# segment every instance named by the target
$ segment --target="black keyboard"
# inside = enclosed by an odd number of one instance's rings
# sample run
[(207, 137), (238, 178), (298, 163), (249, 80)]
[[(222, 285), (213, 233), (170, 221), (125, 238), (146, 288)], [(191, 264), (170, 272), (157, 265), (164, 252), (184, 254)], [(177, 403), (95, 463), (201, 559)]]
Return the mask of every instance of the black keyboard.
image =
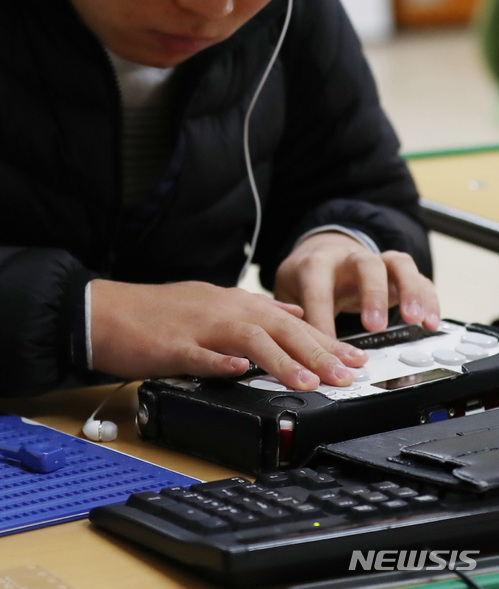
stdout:
[(353, 552), (367, 559), (368, 551), (385, 549), (468, 550), (498, 550), (497, 530), (499, 525), (499, 494), (460, 493), (408, 479), (366, 470), (356, 472), (350, 467), (325, 465), (316, 469), (306, 468), (263, 474), (254, 483), (241, 477), (130, 495), (126, 504), (95, 508), (90, 514), (91, 521), (97, 525), (164, 555), (215, 583), (231, 587), (253, 587), (348, 574)]

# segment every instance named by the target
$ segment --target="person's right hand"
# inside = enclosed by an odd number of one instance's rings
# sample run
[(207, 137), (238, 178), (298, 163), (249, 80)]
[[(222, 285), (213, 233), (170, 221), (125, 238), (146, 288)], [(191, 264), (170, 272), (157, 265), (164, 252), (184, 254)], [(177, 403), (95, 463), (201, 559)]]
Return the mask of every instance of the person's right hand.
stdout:
[(354, 374), (345, 367), (359, 367), (367, 361), (366, 353), (326, 335), (302, 320), (303, 310), (298, 306), (278, 302), (264, 295), (253, 294), (239, 288), (224, 288), (201, 282), (183, 282), (158, 285), (140, 285), (96, 279), (91, 282), (92, 315), (91, 326), (94, 369), (128, 379), (140, 379), (180, 375), (233, 377), (243, 374), (248, 368), (250, 360), (291, 388), (298, 390), (314, 390), (320, 382), (340, 386), (351, 384)]

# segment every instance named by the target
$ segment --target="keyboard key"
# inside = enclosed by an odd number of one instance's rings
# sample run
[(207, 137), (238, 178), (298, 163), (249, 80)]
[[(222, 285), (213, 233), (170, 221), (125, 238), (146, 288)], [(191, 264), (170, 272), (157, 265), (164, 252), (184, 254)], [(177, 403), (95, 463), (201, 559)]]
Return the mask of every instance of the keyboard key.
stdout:
[(198, 483), (191, 485), (190, 490), (199, 492), (204, 493), (208, 493), (216, 490), (221, 489), (236, 487), (240, 485), (244, 485), (251, 484), (250, 480), (240, 477), (231, 477), (233, 478), (224, 479), (210, 482)]
[(241, 477), (234, 477), (212, 482), (198, 483), (191, 485), (190, 490), (192, 492), (197, 492), (221, 499), (228, 498), (238, 495), (238, 487), (251, 484), (251, 481)]
[(217, 489), (217, 488), (206, 491), (206, 495), (213, 497), (214, 499), (225, 500), (229, 500), (234, 497), (238, 497), (240, 494), (237, 489), (237, 487), (230, 487), (226, 488), (221, 488)]
[(231, 530), (230, 524), (221, 518), (217, 517), (208, 517), (197, 522), (197, 528), (199, 532), (205, 535), (209, 535), (227, 532)]
[(349, 514), (354, 517), (360, 519), (367, 516), (367, 517), (375, 515), (379, 513), (379, 511), (377, 507), (373, 505), (364, 504), (360, 504), (354, 506), (350, 508)]
[(276, 504), (281, 506), (290, 510), (297, 507), (302, 504), (302, 501), (292, 496), (286, 495), (282, 496), (281, 496), (275, 500)]
[(394, 497), (402, 499), (406, 499), (415, 497), (419, 494), (413, 489), (408, 487), (401, 487), (394, 489), (387, 489), (387, 493)]
[(291, 479), (290, 475), (286, 472), (274, 472), (272, 473), (262, 473), (257, 477), (256, 483), (261, 485), (265, 485), (268, 487), (281, 487), (287, 485), (291, 483)]
[(337, 488), (315, 491), (310, 494), (308, 500), (314, 503), (321, 504), (329, 499), (337, 499), (341, 497), (340, 488), (336, 487)]
[(387, 480), (388, 481), (377, 482), (370, 485), (371, 488), (378, 490), (382, 492), (386, 491), (390, 489), (398, 489), (399, 485), (391, 481)]
[(373, 504), (381, 502), (388, 500), (388, 496), (380, 492), (374, 491), (370, 491), (368, 492), (357, 495), (363, 502)]
[(328, 465), (318, 465), (316, 469), (317, 472), (322, 473), (328, 474), (334, 478), (337, 477), (340, 471), (337, 467)]
[(324, 511), (337, 514), (347, 513), (349, 509), (355, 506), (359, 505), (359, 501), (352, 497), (344, 496), (342, 497), (325, 499), (322, 503), (321, 506)]
[(222, 505), (222, 501), (218, 500), (215, 498), (211, 498), (198, 493), (193, 493), (192, 495), (183, 497), (183, 501), (193, 506), (206, 510), (212, 510)]
[(348, 484), (350, 485), (344, 485), (341, 489), (342, 494), (347, 495), (353, 496), (362, 495), (370, 492), (370, 489), (366, 486), (356, 485), (352, 485)]
[(244, 498), (248, 500), (241, 503), (241, 506), (255, 513), (263, 518), (271, 521), (277, 523), (285, 521), (292, 521), (292, 517), (291, 512), (278, 506), (276, 507), (271, 505), (271, 504), (249, 498)]
[(264, 486), (256, 484), (250, 484), (246, 485), (243, 485), (236, 487), (237, 492), (242, 494), (257, 495), (267, 490), (268, 489)]
[(221, 518), (226, 521), (235, 529), (242, 529), (257, 526), (263, 523), (262, 518), (255, 514), (246, 512), (240, 509), (228, 505), (217, 509), (215, 513)]
[(385, 501), (378, 504), (379, 509), (387, 513), (393, 513), (402, 511), (406, 510), (411, 506), (408, 502), (401, 499), (393, 499), (391, 500)]
[(425, 507), (437, 504), (439, 500), (437, 496), (429, 494), (423, 495), (417, 495), (411, 498), (410, 499), (412, 505), (417, 505), (421, 507)]
[(197, 529), (197, 521), (211, 517), (206, 512), (182, 503), (165, 500), (164, 502), (158, 501), (153, 503), (149, 503), (149, 506), (153, 506), (154, 514), (160, 517), (168, 520), (175, 524), (184, 526), (188, 529), (194, 530)]
[(203, 522), (211, 519), (209, 514), (199, 509), (189, 506), (179, 506), (174, 508), (170, 506), (167, 510), (174, 515), (178, 522), (183, 524), (187, 529), (194, 530), (198, 530), (204, 527)]
[(190, 487), (185, 487), (175, 486), (173, 487), (169, 487), (161, 490), (161, 494), (166, 497), (181, 499), (186, 495), (191, 494), (192, 492)]
[(312, 489), (328, 488), (336, 484), (335, 478), (326, 473), (319, 473), (309, 468), (303, 468), (290, 471), (290, 474), (293, 481), (300, 485), (304, 486), (305, 488)]
[(145, 492), (131, 494), (128, 499), (126, 504), (131, 507), (134, 507), (152, 514), (161, 514), (163, 511), (165, 506), (178, 504), (175, 500), (164, 496), (165, 495), (147, 491)]
[(289, 511), (295, 519), (307, 519), (312, 518), (319, 517), (322, 513), (321, 509), (317, 506), (311, 503), (300, 503), (296, 505), (287, 505)]

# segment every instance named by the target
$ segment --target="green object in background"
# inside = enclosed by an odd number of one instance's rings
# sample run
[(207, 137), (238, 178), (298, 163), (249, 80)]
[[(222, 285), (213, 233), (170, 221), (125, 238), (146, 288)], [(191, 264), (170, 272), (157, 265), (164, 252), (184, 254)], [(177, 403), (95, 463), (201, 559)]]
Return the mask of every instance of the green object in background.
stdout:
[(485, 0), (480, 20), (483, 50), (489, 67), (497, 82), (499, 83), (499, 0)]
[[(452, 581), (438, 582), (429, 584), (413, 586), (411, 589), (469, 589), (470, 586), (463, 580), (461, 581)], [(499, 574), (492, 574), (490, 575), (480, 575), (471, 577), (472, 579), (480, 589), (499, 589)]]

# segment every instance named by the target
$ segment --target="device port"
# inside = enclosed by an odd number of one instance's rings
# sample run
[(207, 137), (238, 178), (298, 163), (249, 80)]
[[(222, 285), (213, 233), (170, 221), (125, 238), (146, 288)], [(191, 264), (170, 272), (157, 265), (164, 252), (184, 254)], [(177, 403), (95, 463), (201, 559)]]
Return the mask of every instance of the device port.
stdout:
[(446, 408), (439, 408), (433, 410), (428, 413), (428, 422), (431, 423), (447, 420), (449, 416)]
[(295, 422), (295, 417), (290, 414), (286, 413), (281, 416), (279, 423), (280, 432), (279, 453), (279, 467), (285, 467), (290, 465), (292, 459), (293, 453)]
[(465, 411), (465, 415), (471, 415), (483, 412), (485, 411), (485, 408), (483, 402), (479, 399), (471, 399), (466, 402)]

